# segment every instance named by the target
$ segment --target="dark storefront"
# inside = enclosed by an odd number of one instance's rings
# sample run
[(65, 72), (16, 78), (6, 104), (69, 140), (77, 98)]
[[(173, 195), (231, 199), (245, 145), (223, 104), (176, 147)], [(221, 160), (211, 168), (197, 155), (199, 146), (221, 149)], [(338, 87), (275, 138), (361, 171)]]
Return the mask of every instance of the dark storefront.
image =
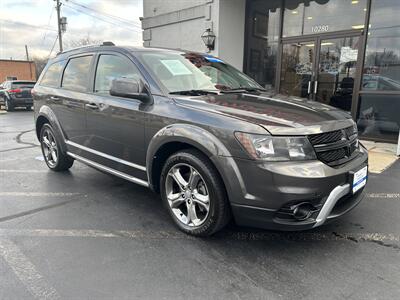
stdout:
[(246, 11), (246, 34), (244, 68), (245, 72), (254, 78), (265, 87), (281, 93), (311, 99), (349, 111), (357, 121), (361, 135), (365, 138), (384, 141), (397, 142), (400, 123), (400, 0), (248, 0)]

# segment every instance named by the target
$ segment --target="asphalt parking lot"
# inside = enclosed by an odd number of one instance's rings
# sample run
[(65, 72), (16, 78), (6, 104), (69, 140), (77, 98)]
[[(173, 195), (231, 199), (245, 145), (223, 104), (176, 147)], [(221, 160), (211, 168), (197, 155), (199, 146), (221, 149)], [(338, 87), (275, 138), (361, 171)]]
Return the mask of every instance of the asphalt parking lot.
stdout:
[(365, 199), (358, 207), (339, 221), (311, 231), (296, 233), (283, 233), (238, 227), (233, 224), (215, 236), (207, 239), (192, 238), (181, 233), (173, 226), (157, 195), (144, 188), (100, 172), (76, 162), (68, 173), (55, 173), (48, 170), (41, 158), (41, 152), (35, 137), (32, 112), (18, 111), (0, 115), (0, 299), (149, 299), (357, 299), (400, 299), (400, 161), (380, 175), (370, 175)]

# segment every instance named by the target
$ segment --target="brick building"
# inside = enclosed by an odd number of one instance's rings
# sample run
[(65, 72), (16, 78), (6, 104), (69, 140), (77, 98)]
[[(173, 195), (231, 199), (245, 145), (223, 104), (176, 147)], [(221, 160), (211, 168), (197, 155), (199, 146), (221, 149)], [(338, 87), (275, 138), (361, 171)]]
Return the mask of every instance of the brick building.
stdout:
[(36, 81), (36, 72), (35, 65), (33, 61), (13, 60), (6, 60), (0, 59), (0, 83), (4, 81), (9, 77), (15, 77), (19, 80), (29, 80)]

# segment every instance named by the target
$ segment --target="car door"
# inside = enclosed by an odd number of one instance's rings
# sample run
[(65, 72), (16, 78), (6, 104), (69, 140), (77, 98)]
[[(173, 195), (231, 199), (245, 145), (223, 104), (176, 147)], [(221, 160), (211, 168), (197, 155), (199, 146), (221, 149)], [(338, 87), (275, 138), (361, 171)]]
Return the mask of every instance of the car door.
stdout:
[(60, 89), (53, 89), (48, 101), (56, 116), (64, 133), (67, 143), (70, 142), (81, 144), (86, 140), (86, 130), (85, 107), (88, 96), (90, 76), (90, 71), (92, 66), (93, 54), (86, 54), (79, 56), (71, 57), (66, 64), (62, 77)]
[(89, 102), (86, 107), (87, 138), (85, 145), (88, 154), (97, 162), (117, 170), (142, 179), (146, 179), (145, 164), (144, 135), (144, 112), (140, 109), (144, 106), (139, 100), (112, 96), (110, 94), (111, 81), (115, 78), (142, 78), (140, 72), (133, 62), (127, 57), (118, 53), (109, 53), (106, 52), (97, 54), (96, 61), (96, 68), (93, 80), (93, 92)]

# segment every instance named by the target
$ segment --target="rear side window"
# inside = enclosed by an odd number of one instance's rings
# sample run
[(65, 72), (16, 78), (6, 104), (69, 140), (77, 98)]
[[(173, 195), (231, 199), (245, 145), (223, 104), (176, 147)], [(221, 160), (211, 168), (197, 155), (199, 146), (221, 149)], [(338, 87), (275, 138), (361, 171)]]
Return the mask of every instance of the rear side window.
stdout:
[(135, 65), (127, 58), (113, 55), (101, 55), (99, 59), (96, 72), (95, 85), (95, 93), (104, 93), (108, 94), (111, 87), (111, 83), (113, 79), (122, 77), (127, 78), (132, 78), (139, 79), (140, 77), (139, 72)]
[(65, 69), (63, 77), (62, 86), (63, 88), (75, 91), (83, 92), (87, 90), (89, 78), (90, 67), (92, 56), (84, 56), (70, 59)]
[(41, 80), (40, 85), (51, 87), (58, 87), (59, 85), (59, 81), (60, 77), (63, 67), (63, 60), (59, 62), (53, 63), (47, 70), (42, 79)]

